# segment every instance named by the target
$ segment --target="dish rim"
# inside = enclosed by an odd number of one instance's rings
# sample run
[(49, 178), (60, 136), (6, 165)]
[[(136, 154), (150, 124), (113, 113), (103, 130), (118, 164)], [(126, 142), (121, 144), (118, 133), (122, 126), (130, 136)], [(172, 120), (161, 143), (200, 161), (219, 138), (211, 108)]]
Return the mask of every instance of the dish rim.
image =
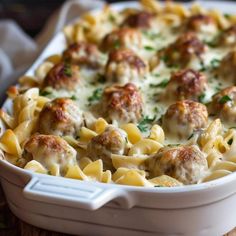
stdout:
[[(153, 187), (133, 186), (125, 185), (110, 183), (104, 183), (92, 181), (87, 181), (68, 178), (60, 176), (54, 176), (43, 174), (33, 172), (16, 166), (6, 160), (0, 159), (0, 163), (9, 169), (19, 174), (23, 174), (31, 179), (35, 178), (49, 178), (60, 179), (62, 178), (72, 182), (76, 181), (92, 183), (98, 186), (109, 188), (115, 188), (132, 191), (138, 192), (161, 193), (165, 193), (172, 194), (177, 193), (196, 192), (222, 186), (235, 180), (236, 180), (236, 171), (230, 174), (208, 182), (190, 185), (177, 186), (171, 187)], [(53, 42), (59, 40), (62, 35), (65, 40), (65, 38), (62, 30), (54, 35), (49, 41), (37, 58), (32, 64), (28, 70), (23, 74), (27, 76), (32, 75), (35, 69), (47, 56), (48, 49), (52, 46)], [(231, 4), (236, 4), (235, 2), (231, 1), (218, 2), (218, 1), (211, 0), (207, 2), (203, 1), (179, 2), (178, 3), (188, 7), (194, 3), (198, 3), (205, 8), (209, 8), (218, 9), (222, 12), (225, 10), (219, 9), (219, 5), (228, 5), (226, 6), (229, 10)], [(112, 3), (108, 5), (115, 10), (121, 10), (125, 8), (130, 7), (139, 8), (140, 6), (139, 2), (133, 1), (129, 1), (123, 2)], [(1, 107), (1, 108), (5, 108), (9, 106), (10, 99), (6, 98)], [(95, 14), (102, 10), (102, 6), (93, 10), (87, 11), (93, 14)], [(72, 25), (81, 18), (77, 17), (66, 25)], [(4, 129), (4, 125), (1, 119), (0, 124), (1, 136)], [(226, 11), (230, 14), (231, 12)]]

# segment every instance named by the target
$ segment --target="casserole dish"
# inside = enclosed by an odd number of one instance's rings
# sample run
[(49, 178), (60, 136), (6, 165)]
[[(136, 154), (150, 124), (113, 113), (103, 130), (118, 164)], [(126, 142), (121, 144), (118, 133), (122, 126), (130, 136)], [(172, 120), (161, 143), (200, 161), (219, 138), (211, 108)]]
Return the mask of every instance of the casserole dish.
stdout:
[[(160, 188), (156, 189), (125, 186), (110, 184), (106, 185), (101, 183), (88, 183), (80, 181), (32, 173), (17, 167), (3, 160), (0, 161), (1, 171), (1, 179), (3, 188), (9, 205), (13, 212), (21, 219), (29, 223), (39, 227), (66, 233), (86, 235), (118, 235), (122, 234), (129, 235), (221, 235), (229, 231), (235, 226), (236, 210), (236, 190), (234, 187), (236, 183), (235, 173), (223, 178), (213, 181), (196, 185), (167, 188)], [(61, 53), (65, 47), (66, 43), (63, 33), (59, 33), (49, 44), (39, 58), (26, 74), (31, 75), (43, 59), (54, 53)], [(120, 9), (130, 6), (136, 6), (136, 4), (129, 3), (127, 4), (115, 4), (114, 7)], [(6, 108), (10, 106), (8, 100), (4, 105)]]

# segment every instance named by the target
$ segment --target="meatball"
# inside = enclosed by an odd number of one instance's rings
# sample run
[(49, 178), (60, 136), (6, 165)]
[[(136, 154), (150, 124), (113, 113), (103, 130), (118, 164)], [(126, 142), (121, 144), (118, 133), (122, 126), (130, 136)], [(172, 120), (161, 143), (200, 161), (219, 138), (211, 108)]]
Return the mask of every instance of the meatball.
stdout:
[(92, 138), (88, 145), (87, 150), (87, 155), (93, 160), (102, 159), (104, 166), (105, 170), (106, 169), (114, 170), (112, 163), (111, 156), (111, 154), (117, 154), (121, 155), (125, 154), (127, 147), (127, 137), (126, 133), (122, 130), (114, 127), (112, 126), (108, 126), (103, 133)]
[(56, 64), (48, 73), (45, 78), (43, 82), (43, 87), (45, 87), (49, 86), (56, 89), (62, 89), (73, 90), (79, 83), (80, 85), (80, 79), (79, 70), (78, 66), (62, 62), (63, 63)]
[(226, 46), (232, 46), (236, 45), (236, 25), (232, 25), (232, 26), (224, 30), (221, 34), (218, 41), (219, 46), (223, 45)]
[(46, 103), (39, 115), (39, 132), (45, 134), (51, 134), (56, 135), (63, 136), (67, 135), (75, 137), (79, 129), (83, 124), (83, 120), (82, 113), (75, 103), (70, 99), (68, 98), (57, 98), (50, 102)]
[(50, 170), (51, 167), (55, 165), (59, 165), (59, 167), (61, 175), (65, 175), (68, 166), (71, 165), (75, 165), (76, 163), (76, 156), (77, 154), (75, 150), (68, 143), (58, 136), (50, 135), (45, 135), (37, 134), (30, 137), (30, 139), (25, 143), (24, 147), (23, 158), (24, 158), (29, 161), (31, 160), (35, 160), (39, 162), (46, 168)]
[(199, 96), (204, 93), (204, 92), (207, 88), (207, 81), (205, 75), (199, 72), (195, 71), (191, 69), (186, 69), (173, 73), (169, 82), (167, 86), (166, 93), (167, 97), (171, 98), (173, 100), (181, 100), (188, 99), (198, 101)]
[(142, 97), (137, 88), (134, 84), (130, 83), (127, 84), (123, 86), (116, 85), (109, 87), (107, 87), (104, 91), (102, 98), (102, 106), (103, 116), (109, 121), (117, 120), (118, 121), (122, 123), (135, 122), (135, 123), (139, 121), (142, 117), (143, 105)]
[(147, 67), (146, 65), (141, 58), (137, 56), (134, 52), (128, 49), (119, 49), (111, 52), (110, 52), (108, 61), (105, 68), (105, 75), (108, 81), (114, 82), (117, 83), (124, 84), (131, 81), (137, 81), (144, 76), (147, 71)]
[(187, 19), (185, 25), (185, 31), (189, 31), (198, 33), (202, 33), (213, 34), (217, 32), (217, 27), (216, 23), (212, 17), (207, 15), (199, 14), (195, 15), (194, 15), (188, 18)]
[(214, 115), (218, 115), (223, 121), (228, 122), (232, 124), (235, 124), (236, 120), (236, 86), (232, 86), (224, 89), (218, 93), (213, 96), (211, 104), (209, 106), (209, 112), (213, 114)]
[(236, 50), (229, 52), (222, 60), (217, 70), (217, 74), (223, 79), (233, 83), (236, 83)]
[(133, 28), (137, 28), (146, 29), (151, 27), (152, 21), (154, 17), (154, 14), (149, 12), (143, 11), (138, 11), (138, 12), (131, 14), (126, 18), (122, 24), (122, 26), (127, 27)]
[(167, 147), (161, 149), (150, 159), (149, 164), (150, 174), (152, 177), (159, 176), (165, 174), (170, 176), (176, 179), (184, 184), (194, 184), (198, 182), (206, 173), (208, 166), (206, 158), (196, 145), (187, 146)]
[(73, 64), (84, 65), (91, 68), (99, 68), (97, 67), (101, 66), (101, 55), (96, 45), (84, 42), (78, 42), (69, 46), (63, 53), (63, 57), (64, 61), (68, 62)]
[(189, 33), (182, 34), (176, 41), (160, 52), (160, 57), (163, 57), (165, 62), (168, 66), (174, 66), (178, 65), (182, 68), (186, 67), (192, 60), (196, 58), (200, 60), (202, 55), (206, 50), (206, 47), (203, 42), (200, 41), (194, 33), (189, 32)]
[(140, 48), (142, 47), (142, 36), (140, 32), (136, 29), (128, 28), (122, 28), (112, 32), (105, 36), (102, 42), (102, 49), (105, 51), (109, 51), (120, 48), (127, 48), (131, 49)]
[(168, 135), (173, 136), (176, 138), (181, 139), (185, 139), (189, 137), (194, 131), (198, 130), (207, 126), (208, 118), (208, 114), (206, 106), (200, 103), (189, 100), (184, 100), (182, 101), (178, 101), (175, 103), (169, 106), (169, 107), (164, 115), (162, 120), (163, 124), (162, 124), (164, 129), (167, 134)]

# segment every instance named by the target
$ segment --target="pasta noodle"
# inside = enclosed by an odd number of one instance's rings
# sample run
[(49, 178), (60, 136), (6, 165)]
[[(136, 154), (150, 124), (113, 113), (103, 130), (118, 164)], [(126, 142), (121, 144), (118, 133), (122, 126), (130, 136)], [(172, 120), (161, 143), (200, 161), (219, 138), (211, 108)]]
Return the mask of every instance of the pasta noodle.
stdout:
[(0, 117), (5, 127), (0, 138), (0, 158), (28, 171), (81, 180), (145, 187), (174, 187), (211, 181), (228, 175), (236, 171), (236, 133), (234, 125), (236, 118), (236, 75), (235, 71), (236, 15), (226, 15), (214, 9), (208, 10), (195, 3), (188, 7), (169, 1), (163, 3), (153, 0), (140, 0), (140, 8), (117, 11), (108, 5), (98, 12), (84, 14), (75, 24), (64, 27), (64, 34), (68, 45), (62, 53), (56, 53), (44, 59), (35, 70), (33, 75), (25, 75), (19, 78), (19, 85), (10, 87), (7, 92), (8, 98), (7, 104), (0, 112)]

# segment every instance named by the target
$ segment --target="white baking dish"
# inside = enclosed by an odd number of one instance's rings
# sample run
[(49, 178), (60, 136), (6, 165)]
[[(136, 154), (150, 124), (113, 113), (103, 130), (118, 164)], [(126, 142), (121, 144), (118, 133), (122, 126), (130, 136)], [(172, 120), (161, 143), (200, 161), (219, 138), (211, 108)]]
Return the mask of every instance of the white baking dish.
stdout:
[[(38, 174), (24, 170), (12, 165), (4, 160), (0, 160), (0, 165), (1, 169), (0, 173), (2, 185), (9, 205), (14, 214), (24, 221), (42, 228), (68, 233), (80, 235), (142, 235), (204, 235), (211, 236), (221, 235), (229, 231), (236, 226), (236, 173), (211, 182), (190, 186), (166, 188), (146, 188), (88, 182)], [(59, 33), (49, 44), (39, 58), (27, 73), (29, 75), (33, 74), (36, 67), (41, 63), (43, 59), (52, 54), (61, 52), (65, 47), (65, 39), (62, 33)], [(206, 3), (202, 4), (207, 7), (213, 6), (230, 13), (234, 7), (233, 3)], [(138, 6), (134, 3), (116, 4), (112, 7), (119, 8), (123, 8), (127, 6)], [(9, 108), (9, 104), (7, 101), (4, 106)]]

